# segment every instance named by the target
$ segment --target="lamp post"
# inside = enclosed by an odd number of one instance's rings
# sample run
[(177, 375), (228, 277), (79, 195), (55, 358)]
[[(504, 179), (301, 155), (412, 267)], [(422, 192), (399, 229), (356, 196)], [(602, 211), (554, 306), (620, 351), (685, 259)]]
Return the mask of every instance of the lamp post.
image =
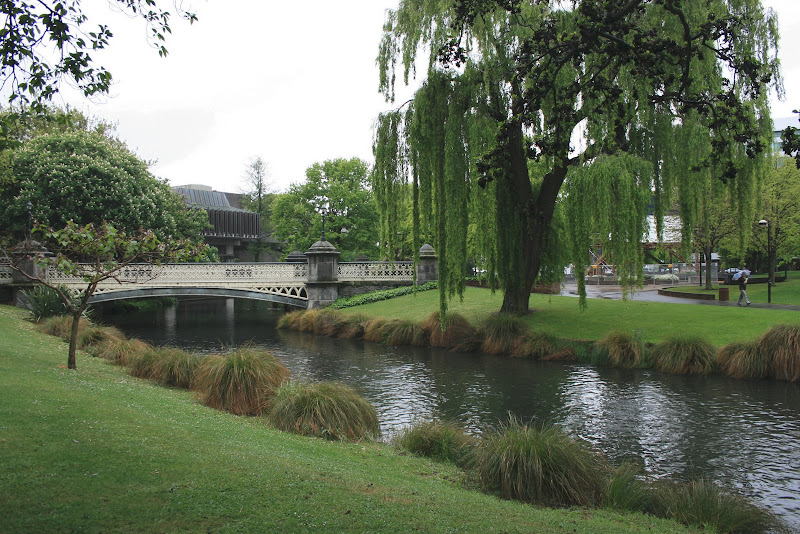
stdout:
[(773, 276), (773, 268), (771, 256), (771, 232), (769, 220), (763, 219), (758, 222), (759, 227), (766, 228), (767, 232), (767, 241), (768, 263), (768, 303), (771, 303), (771, 291)]
[(26, 205), (27, 212), (26, 233), (26, 241), (31, 241), (32, 219), (32, 210), (33, 206), (31, 201), (28, 201)]

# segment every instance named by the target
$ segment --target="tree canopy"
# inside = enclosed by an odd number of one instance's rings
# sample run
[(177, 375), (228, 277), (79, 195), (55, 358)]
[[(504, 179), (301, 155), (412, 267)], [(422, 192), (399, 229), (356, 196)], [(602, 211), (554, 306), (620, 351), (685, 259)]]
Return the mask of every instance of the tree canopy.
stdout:
[[(0, 30), (0, 86), (7, 92), (9, 103), (40, 111), (57, 93), (62, 82), (67, 81), (75, 86), (86, 96), (107, 94), (112, 82), (112, 74), (103, 67), (95, 64), (92, 55), (95, 51), (106, 49), (114, 35), (108, 24), (100, 24), (94, 29), (88, 28), (89, 20), (82, 8), (82, 0), (1, 0), (0, 7), (3, 23)], [(181, 8), (177, 1), (171, 9), (160, 8), (156, 0), (109, 0), (109, 4), (121, 11), (143, 20), (148, 30), (148, 38), (161, 57), (169, 53), (165, 47), (166, 38), (171, 32), (171, 18), (173, 13), (191, 23), (197, 20), (194, 14)]]
[[(659, 219), (677, 201), (685, 227), (691, 229), (700, 210), (701, 191), (711, 180), (723, 183), (741, 200), (751, 194), (764, 166), (757, 156), (767, 148), (771, 125), (766, 95), (769, 86), (781, 91), (775, 17), (755, 0), (601, 0), (568, 2), (507, 0), (402, 0), (397, 10), (389, 11), (379, 52), (380, 88), (391, 102), (399, 67), (407, 83), (418, 64), (426, 64), (425, 79), (412, 101), (380, 116), (376, 132), (374, 186), (386, 228), (396, 214), (391, 207), (402, 183), (412, 182), (416, 234), (431, 233), (439, 256), (442, 311), (446, 311), (446, 299), (463, 291), (463, 266), (469, 241), (480, 247), (490, 275), (497, 273), (505, 293), (502, 312), (526, 313), (533, 282), (560, 276), (568, 251), (577, 270), (580, 292), (591, 239), (598, 239), (613, 258), (622, 282), (631, 286), (641, 282), (643, 257), (640, 244), (649, 210)], [(429, 49), (427, 64), (417, 55)]]
[(272, 222), (276, 237), (286, 240), (293, 246), (295, 239), (300, 250), (306, 250), (321, 237), (321, 213), (325, 212), (325, 237), (340, 251), (343, 261), (349, 261), (362, 254), (372, 258), (377, 254), (376, 244), (378, 240), (378, 219), (377, 208), (368, 180), (368, 165), (358, 158), (346, 159), (341, 158), (314, 164), (306, 170), (306, 182), (292, 185), (287, 193), (278, 195), (273, 204)]
[(27, 215), (26, 202), (32, 202), (34, 218), (44, 225), (61, 228), (70, 220), (83, 225), (91, 223), (99, 225), (107, 221), (124, 232), (135, 233), (141, 229), (152, 230), (161, 237), (198, 237), (208, 222), (205, 212), (188, 208), (166, 183), (155, 178), (144, 163), (121, 144), (94, 132), (76, 130), (41, 135), (26, 142), (11, 155), (11, 167), (15, 181), (2, 190), (2, 205), (0, 217), (6, 230), (15, 232), (19, 235), (24, 232)]

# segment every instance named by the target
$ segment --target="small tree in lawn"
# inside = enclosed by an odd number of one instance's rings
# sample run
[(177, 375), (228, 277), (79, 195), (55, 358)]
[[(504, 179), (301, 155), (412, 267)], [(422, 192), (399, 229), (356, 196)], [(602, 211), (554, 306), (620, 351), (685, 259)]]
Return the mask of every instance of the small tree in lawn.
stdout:
[(203, 259), (206, 253), (206, 245), (198, 245), (189, 240), (167, 238), (162, 240), (151, 230), (141, 230), (135, 235), (129, 235), (107, 223), (97, 226), (90, 224), (82, 226), (71, 221), (62, 229), (56, 230), (35, 224), (33, 232), (41, 235), (54, 256), (45, 256), (41, 251), (25, 257), (41, 267), (53, 267), (65, 275), (81, 277), (86, 285), (75, 297), (62, 287), (48, 281), (46, 275), (26, 272), (17, 259), (11, 261), (11, 266), (28, 279), (41, 283), (57, 292), (71, 312), (73, 319), (69, 344), (68, 369), (76, 369), (76, 353), (79, 319), (89, 306), (89, 301), (101, 282), (112, 280), (122, 283), (121, 276), (123, 270), (133, 264), (159, 265), (165, 262), (177, 262)]

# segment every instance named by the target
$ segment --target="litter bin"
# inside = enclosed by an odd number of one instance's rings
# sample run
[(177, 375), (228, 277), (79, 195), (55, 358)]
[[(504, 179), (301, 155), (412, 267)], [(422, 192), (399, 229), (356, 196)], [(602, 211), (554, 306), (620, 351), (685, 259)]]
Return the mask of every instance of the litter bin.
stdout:
[(729, 301), (729, 288), (726, 287), (722, 288), (723, 287), (719, 288), (719, 301)]

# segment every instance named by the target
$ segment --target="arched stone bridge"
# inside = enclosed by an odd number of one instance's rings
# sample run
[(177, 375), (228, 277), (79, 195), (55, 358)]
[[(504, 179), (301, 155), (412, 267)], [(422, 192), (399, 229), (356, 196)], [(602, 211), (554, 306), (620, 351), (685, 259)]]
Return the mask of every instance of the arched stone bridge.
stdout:
[[(90, 302), (95, 303), (107, 301), (158, 296), (212, 296), (242, 298), (269, 301), (302, 308), (324, 307), (340, 296), (348, 296), (382, 288), (412, 284), (414, 269), (414, 262), (363, 262), (339, 263), (337, 250), (326, 241), (316, 243), (306, 254), (308, 263), (219, 263), (147, 265), (132, 265), (120, 272), (117, 280), (106, 280), (99, 285)], [(432, 248), (427, 246), (421, 261), (417, 266), (417, 282), (422, 283), (436, 279), (436, 258)], [(80, 277), (67, 276), (52, 268), (41, 274), (48, 283), (81, 290), (86, 285)], [(7, 266), (0, 265), (0, 286), (5, 285), (17, 290), (32, 284)]]

